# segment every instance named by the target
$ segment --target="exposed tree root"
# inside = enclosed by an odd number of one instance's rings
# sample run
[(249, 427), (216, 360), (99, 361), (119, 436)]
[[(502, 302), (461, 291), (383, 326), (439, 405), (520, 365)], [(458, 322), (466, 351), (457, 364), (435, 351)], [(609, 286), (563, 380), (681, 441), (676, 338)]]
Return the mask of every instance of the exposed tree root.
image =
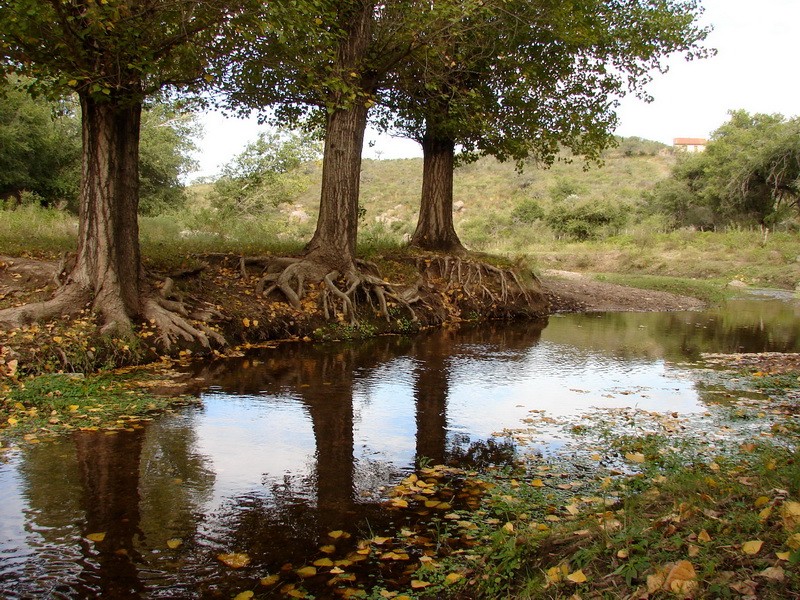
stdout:
[[(21, 327), (37, 322), (44, 322), (60, 317), (73, 317), (89, 306), (102, 316), (103, 324), (99, 332), (105, 335), (128, 337), (133, 336), (133, 323), (120, 301), (92, 299), (92, 292), (85, 286), (73, 280), (62, 283), (59, 276), (64, 267), (64, 260), (58, 266), (56, 282), (59, 286), (52, 299), (0, 310), (0, 327), (9, 329)], [(142, 316), (160, 330), (157, 340), (167, 351), (178, 339), (209, 347), (212, 342), (225, 346), (225, 338), (202, 322), (215, 318), (225, 318), (213, 308), (197, 309), (190, 312), (181, 295), (175, 291), (173, 279), (167, 278), (158, 294), (148, 294), (142, 301)], [(189, 322), (194, 319), (195, 325)]]
[[(460, 290), (469, 298), (477, 301), (503, 305), (513, 302), (522, 302), (530, 307), (535, 305), (531, 294), (532, 288), (523, 284), (516, 273), (511, 269), (502, 269), (484, 262), (467, 259), (459, 256), (441, 256), (417, 257), (416, 266), (423, 273), (432, 271), (444, 282), (448, 291)], [(537, 284), (538, 279), (532, 275)]]
[(419, 301), (419, 282), (412, 286), (405, 287), (383, 280), (376, 265), (367, 261), (358, 261), (344, 273), (326, 266), (311, 259), (287, 258), (260, 258), (242, 258), (239, 267), (244, 277), (248, 276), (246, 268), (250, 265), (262, 266), (264, 270), (256, 286), (256, 292), (266, 297), (276, 291), (280, 292), (295, 309), (301, 309), (301, 301), (306, 296), (308, 284), (319, 284), (323, 314), (326, 319), (333, 320), (340, 314), (352, 325), (357, 323), (357, 313), (360, 303), (365, 302), (380, 316), (390, 321), (389, 306), (392, 302), (405, 308), (415, 322), (418, 318), (411, 305)]
[(26, 304), (16, 307), (0, 310), (0, 327), (9, 328), (17, 328), (37, 322), (50, 320), (59, 316), (73, 316), (78, 314), (87, 304), (91, 298), (90, 292), (86, 288), (72, 282), (60, 288), (53, 298), (45, 301)]
[[(174, 282), (171, 278), (166, 278), (160, 290), (160, 294), (149, 297), (143, 302), (143, 315), (150, 323), (155, 325), (160, 333), (157, 340), (165, 349), (171, 348), (172, 344), (180, 339), (190, 342), (199, 342), (202, 346), (207, 348), (211, 345), (210, 340), (220, 345), (226, 345), (226, 339), (203, 322), (213, 317), (223, 317), (216, 309), (205, 309), (197, 310), (191, 313), (185, 304), (182, 295), (176, 292)], [(188, 319), (194, 319), (196, 324), (191, 324)]]

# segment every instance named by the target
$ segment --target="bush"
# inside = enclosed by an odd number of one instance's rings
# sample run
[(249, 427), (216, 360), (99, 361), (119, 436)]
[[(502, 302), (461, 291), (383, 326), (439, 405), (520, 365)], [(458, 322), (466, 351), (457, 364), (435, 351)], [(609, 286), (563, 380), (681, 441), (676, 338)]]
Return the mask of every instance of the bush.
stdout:
[(593, 200), (573, 203), (559, 202), (554, 205), (546, 216), (546, 222), (557, 235), (581, 241), (600, 237), (604, 234), (616, 233), (626, 222), (626, 214), (621, 206), (605, 201)]
[(513, 221), (520, 223), (530, 224), (545, 217), (545, 212), (537, 200), (531, 199), (525, 199), (513, 209), (511, 216)]

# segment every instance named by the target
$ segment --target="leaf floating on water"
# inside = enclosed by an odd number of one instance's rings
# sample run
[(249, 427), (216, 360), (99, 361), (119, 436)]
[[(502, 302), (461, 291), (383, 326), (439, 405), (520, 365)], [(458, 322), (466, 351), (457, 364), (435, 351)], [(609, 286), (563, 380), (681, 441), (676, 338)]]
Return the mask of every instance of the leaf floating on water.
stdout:
[(167, 540), (167, 546), (171, 549), (175, 549), (182, 545), (182, 540), (178, 538), (175, 538)]
[(231, 553), (229, 554), (219, 554), (217, 557), (222, 563), (231, 568), (241, 568), (247, 566), (250, 562), (250, 558), (247, 554), (241, 553)]
[(312, 566), (307, 566), (300, 568), (295, 571), (297, 575), (303, 578), (307, 578), (315, 576), (317, 573), (317, 569)]
[(763, 541), (759, 540), (752, 540), (746, 542), (742, 544), (742, 551), (746, 554), (750, 555), (754, 555), (759, 553), (763, 545)]
[(106, 534), (105, 532), (100, 532), (96, 533), (91, 533), (86, 536), (86, 540), (87, 539), (93, 542), (100, 542), (104, 541)]
[(260, 584), (263, 586), (272, 586), (280, 581), (280, 574), (273, 574), (260, 579)]
[(313, 565), (317, 567), (333, 567), (334, 565), (333, 561), (330, 558), (324, 557), (313, 562)]
[(333, 545), (323, 545), (318, 549), (322, 552), (326, 554), (331, 554), (335, 553), (336, 549), (337, 548)]
[(252, 599), (254, 595), (253, 591), (248, 590), (246, 591), (241, 592), (234, 597), (234, 600), (248, 600)]

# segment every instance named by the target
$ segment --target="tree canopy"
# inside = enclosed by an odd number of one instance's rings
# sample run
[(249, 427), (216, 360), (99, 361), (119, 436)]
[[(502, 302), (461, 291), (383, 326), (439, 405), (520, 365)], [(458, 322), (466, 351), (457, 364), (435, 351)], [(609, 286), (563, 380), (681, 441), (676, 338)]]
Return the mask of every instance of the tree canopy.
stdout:
[(731, 111), (729, 120), (714, 132), (704, 152), (682, 156), (673, 170), (671, 177), (658, 185), (651, 200), (658, 210), (669, 215), (676, 225), (710, 226), (732, 224), (759, 224), (769, 228), (791, 215), (796, 215), (800, 204), (800, 117), (787, 118), (779, 114), (749, 113), (743, 110)]

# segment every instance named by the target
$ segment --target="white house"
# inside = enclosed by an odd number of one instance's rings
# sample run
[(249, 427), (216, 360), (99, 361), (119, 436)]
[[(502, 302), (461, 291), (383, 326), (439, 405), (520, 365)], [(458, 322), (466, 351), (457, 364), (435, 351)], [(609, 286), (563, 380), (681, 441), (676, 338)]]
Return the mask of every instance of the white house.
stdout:
[(702, 138), (673, 138), (673, 149), (689, 152), (700, 152), (704, 151), (708, 141)]

